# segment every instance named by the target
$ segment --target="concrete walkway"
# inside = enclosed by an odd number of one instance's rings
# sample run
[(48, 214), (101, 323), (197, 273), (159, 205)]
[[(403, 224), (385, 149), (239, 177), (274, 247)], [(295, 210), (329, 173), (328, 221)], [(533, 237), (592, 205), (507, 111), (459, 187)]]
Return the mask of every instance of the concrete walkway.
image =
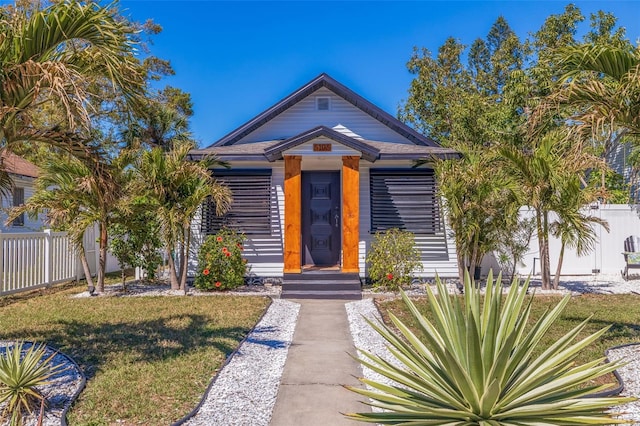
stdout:
[(359, 385), (357, 378), (362, 376), (360, 365), (348, 355), (355, 354), (345, 307), (345, 301), (335, 300), (292, 300), (301, 304), (297, 324), (284, 369), (270, 426), (327, 426), (355, 425), (359, 423), (345, 418), (341, 413), (369, 411), (369, 407), (359, 402), (365, 398), (343, 388), (343, 385)]

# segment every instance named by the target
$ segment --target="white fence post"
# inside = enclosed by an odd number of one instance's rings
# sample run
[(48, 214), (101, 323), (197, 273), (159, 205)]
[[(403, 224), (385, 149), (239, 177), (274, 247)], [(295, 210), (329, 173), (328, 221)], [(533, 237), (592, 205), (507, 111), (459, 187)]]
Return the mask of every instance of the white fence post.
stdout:
[(44, 248), (44, 258), (45, 262), (44, 273), (44, 283), (48, 286), (52, 284), (53, 279), (52, 275), (53, 261), (52, 238), (52, 233), (51, 229), (45, 229), (43, 232), (45, 233)]
[(93, 250), (95, 257), (95, 273), (97, 277), (97, 275), (100, 268), (100, 228), (98, 224), (94, 224), (94, 231)]

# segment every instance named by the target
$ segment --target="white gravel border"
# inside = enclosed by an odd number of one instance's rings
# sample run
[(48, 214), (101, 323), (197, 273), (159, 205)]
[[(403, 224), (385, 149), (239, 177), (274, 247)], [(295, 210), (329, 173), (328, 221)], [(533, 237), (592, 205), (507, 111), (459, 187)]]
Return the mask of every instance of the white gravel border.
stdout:
[[(75, 395), (81, 390), (84, 385), (84, 376), (75, 363), (67, 356), (46, 345), (44, 360), (54, 354), (51, 363), (52, 367), (62, 366), (60, 370), (49, 379), (49, 384), (38, 388), (42, 393), (46, 399), (48, 406), (44, 413), (42, 426), (58, 426), (64, 424), (62, 417), (65, 411), (72, 403)], [(33, 414), (24, 419), (24, 426), (37, 426), (39, 412), (34, 412)], [(13, 341), (0, 341), (0, 353), (4, 354), (7, 347), (15, 345)], [(31, 342), (26, 342), (22, 349), (27, 349), (31, 346)], [(2, 425), (9, 425), (8, 421), (2, 423)]]
[[(387, 341), (373, 329), (367, 322), (365, 318), (376, 324), (382, 323), (382, 318), (372, 298), (365, 298), (364, 300), (347, 303), (345, 306), (349, 322), (350, 329), (355, 347), (359, 350), (364, 350), (372, 354), (380, 357), (397, 366), (401, 364), (392, 356), (387, 348)], [(361, 365), (363, 376), (370, 380), (389, 385), (398, 385), (395, 382), (385, 377), (365, 366)], [(374, 406), (370, 409), (375, 412), (380, 412), (383, 410)], [(359, 357), (363, 356), (358, 352)], [(367, 386), (371, 390), (375, 390), (368, 386)]]
[(202, 291), (190, 286), (187, 289), (187, 293), (180, 290), (171, 290), (169, 285), (158, 285), (134, 281), (126, 283), (126, 291), (124, 291), (121, 284), (106, 285), (104, 293), (91, 295), (87, 290), (70, 297), (75, 298), (104, 297), (138, 297), (161, 296), (171, 297), (176, 296), (197, 296), (216, 297), (233, 295), (248, 296), (268, 296), (278, 298), (281, 292), (281, 286), (267, 285), (244, 285), (230, 291)]
[(270, 421), (289, 348), (291, 344), (300, 307), (298, 303), (277, 299), (272, 304), (262, 319), (244, 341), (228, 363), (219, 373), (197, 414), (182, 424), (191, 426), (234, 425), (268, 426)]
[[(363, 349), (398, 365), (388, 351), (386, 341), (366, 322), (364, 318), (374, 322), (381, 321), (381, 317), (372, 299), (368, 298), (346, 304), (346, 308), (354, 343), (357, 349)], [(637, 344), (609, 350), (608, 354), (611, 361), (623, 359), (629, 363), (618, 371), (623, 380), (625, 387), (621, 395), (640, 397), (640, 344)], [(640, 425), (640, 399), (638, 401), (614, 408), (616, 412), (625, 413), (620, 417), (635, 421), (633, 425)], [(363, 366), (363, 374), (365, 378), (389, 385), (395, 384), (393, 381)]]
[[(629, 396), (640, 397), (640, 344), (634, 344), (608, 350), (608, 358), (612, 361), (622, 360), (628, 363), (617, 370), (624, 382), (624, 388), (620, 396)], [(614, 408), (615, 411), (625, 413), (619, 417), (630, 420), (634, 420), (634, 425), (640, 425), (640, 400)]]
[[(366, 298), (360, 301), (349, 302), (345, 306), (349, 322), (350, 329), (355, 347), (359, 350), (364, 350), (372, 354), (380, 357), (398, 366), (400, 364), (392, 357), (387, 348), (387, 341), (381, 336), (366, 322), (365, 318), (376, 324), (382, 323), (382, 318), (374, 303), (373, 299)], [(392, 384), (396, 383), (368, 368), (362, 365), (363, 376), (368, 379), (383, 383)]]

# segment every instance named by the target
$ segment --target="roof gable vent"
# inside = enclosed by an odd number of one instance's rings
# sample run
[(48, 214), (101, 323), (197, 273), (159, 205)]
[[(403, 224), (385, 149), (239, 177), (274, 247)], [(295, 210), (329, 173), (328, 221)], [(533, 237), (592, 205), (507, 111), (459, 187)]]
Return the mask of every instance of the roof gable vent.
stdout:
[(321, 111), (326, 111), (330, 110), (330, 97), (316, 97), (316, 110)]

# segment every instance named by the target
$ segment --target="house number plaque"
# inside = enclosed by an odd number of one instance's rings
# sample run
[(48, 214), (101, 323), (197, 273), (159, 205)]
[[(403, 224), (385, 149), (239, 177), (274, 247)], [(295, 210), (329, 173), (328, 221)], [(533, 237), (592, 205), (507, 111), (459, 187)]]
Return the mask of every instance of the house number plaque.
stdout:
[(331, 152), (332, 150), (332, 144), (328, 143), (316, 143), (318, 144), (313, 144), (313, 151), (316, 152)]

